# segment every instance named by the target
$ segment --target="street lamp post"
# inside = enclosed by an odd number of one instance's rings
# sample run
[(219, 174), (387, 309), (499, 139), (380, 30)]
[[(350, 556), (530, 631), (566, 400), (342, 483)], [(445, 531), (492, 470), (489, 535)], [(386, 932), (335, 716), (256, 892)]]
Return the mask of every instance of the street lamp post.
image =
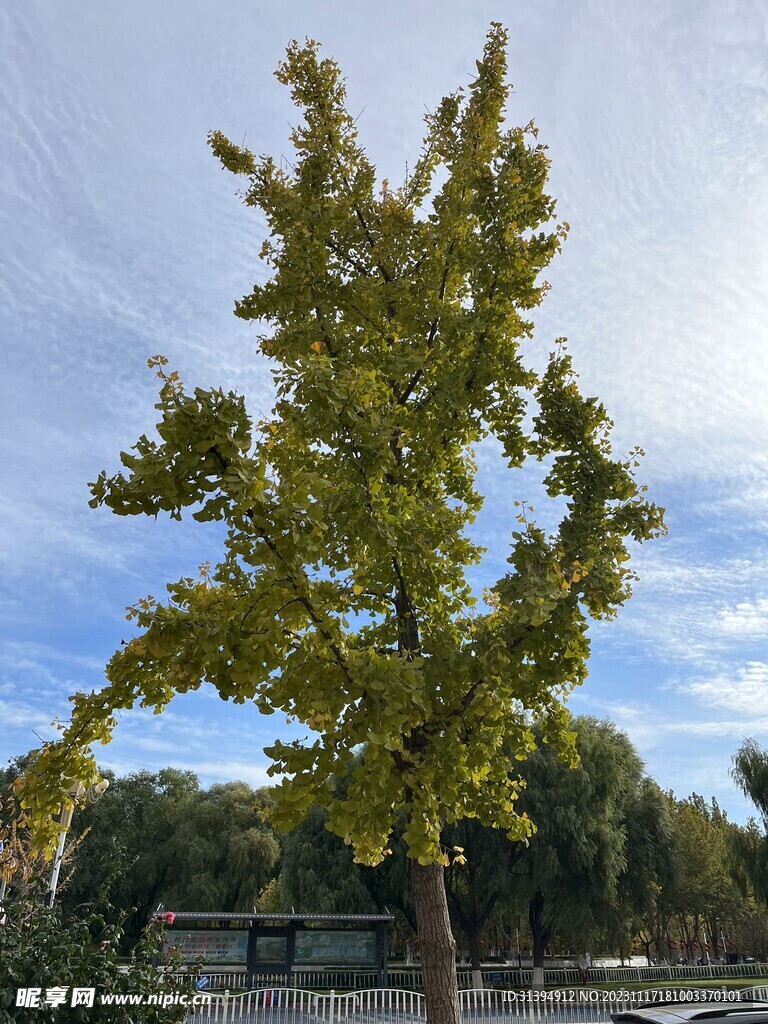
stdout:
[(59, 837), (50, 884), (44, 899), (44, 904), (47, 908), (51, 908), (55, 898), (63, 855), (67, 832), (71, 825), (76, 801), (83, 796), (90, 802), (96, 802), (104, 793), (109, 785), (108, 779), (102, 781), (86, 789), (81, 782), (74, 782), (66, 794), (71, 799), (68, 805), (64, 806), (60, 814), (59, 822), (62, 827)]
[[(0, 879), (0, 923), (2, 923), (2, 908), (6, 890), (6, 880), (4, 874)], [(0, 840), (0, 862), (1, 862), (4, 849), (4, 844), (3, 840)]]

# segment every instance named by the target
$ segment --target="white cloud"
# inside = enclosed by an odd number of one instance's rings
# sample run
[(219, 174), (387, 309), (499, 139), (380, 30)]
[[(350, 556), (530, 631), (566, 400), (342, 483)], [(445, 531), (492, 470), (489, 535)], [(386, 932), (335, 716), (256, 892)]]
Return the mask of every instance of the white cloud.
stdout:
[(268, 764), (255, 764), (251, 761), (197, 761), (189, 764), (178, 766), (197, 772), (209, 785), (213, 782), (228, 782), (239, 779), (253, 786), (266, 785), (272, 785), (280, 781), (280, 777), (270, 778), (266, 772)]
[(0, 720), (5, 727), (31, 727), (36, 730), (46, 733), (46, 738), (52, 738), (58, 734), (57, 730), (51, 725), (53, 717), (51, 714), (24, 702), (0, 700)]
[(222, 760), (220, 761), (204, 761), (174, 762), (174, 766), (181, 769), (194, 771), (199, 777), (203, 785), (209, 785), (219, 782), (225, 782), (238, 780), (246, 782), (253, 787), (258, 787), (277, 784), (279, 778), (270, 778), (267, 774), (267, 763), (255, 764), (249, 761)]
[[(647, 447), (652, 473), (669, 480), (739, 481), (765, 467), (765, 454), (754, 439), (766, 436), (768, 364), (763, 357), (768, 303), (765, 251), (754, 225), (768, 210), (766, 192), (759, 186), (766, 169), (765, 69), (753, 39), (763, 36), (764, 14), (746, 15), (746, 8), (704, 4), (695, 25), (668, 5), (650, 3), (629, 16), (601, 12), (592, 29), (600, 59), (590, 73), (558, 79), (563, 121), (591, 101), (589, 141), (573, 145), (564, 169), (554, 153), (553, 174), (566, 185), (572, 231), (551, 296), (563, 330), (572, 334), (575, 351), (589, 389), (601, 395), (616, 418), (619, 435)], [(576, 17), (571, 29), (581, 43), (587, 35), (587, 22)], [(572, 44), (569, 64), (575, 71), (581, 46)]]
[(48, 672), (44, 662), (62, 663), (89, 671), (103, 672), (104, 663), (97, 658), (64, 650), (44, 643), (29, 641), (8, 640), (0, 643), (3, 665), (17, 669), (37, 671), (44, 670)]
[(690, 736), (731, 738), (741, 740), (751, 736), (768, 736), (768, 717), (763, 716), (757, 718), (714, 721), (688, 721), (667, 723), (665, 727), (666, 731)]
[[(657, 748), (673, 739), (678, 745), (681, 737), (716, 737), (740, 740), (748, 736), (768, 737), (768, 714), (754, 714), (756, 708), (768, 708), (768, 665), (749, 665), (742, 670), (741, 678), (730, 683), (725, 679), (716, 678), (678, 684), (667, 689), (694, 698), (696, 705), (688, 701), (682, 706), (666, 698), (655, 701), (625, 703), (595, 698), (587, 692), (575, 693), (570, 699), (579, 698), (580, 712), (605, 714), (629, 735), (642, 751)], [(725, 707), (731, 713), (729, 717), (708, 718), (697, 715), (697, 703), (703, 712)]]
[(632, 565), (639, 575), (632, 600), (620, 611), (617, 622), (595, 624), (594, 632), (602, 644), (624, 654), (631, 652), (637, 657), (639, 645), (666, 660), (708, 667), (728, 657), (736, 657), (743, 661), (755, 653), (749, 645), (768, 634), (768, 602), (761, 598), (768, 569), (768, 552), (763, 544), (752, 547), (748, 557), (741, 555), (724, 558), (715, 548), (691, 551), (683, 538), (671, 537), (635, 551)]
[(119, 776), (142, 770), (156, 771), (168, 766), (183, 771), (191, 771), (197, 775), (203, 788), (214, 784), (235, 781), (244, 781), (254, 788), (273, 785), (280, 781), (279, 777), (271, 778), (267, 776), (267, 763), (255, 764), (249, 761), (223, 760), (219, 761), (182, 759), (167, 757), (149, 762), (145, 759), (139, 764), (126, 748), (125, 753), (113, 753), (109, 746), (104, 754), (97, 750), (97, 760), (101, 767), (112, 771)]
[[(86, 483), (154, 422), (154, 384), (143, 362), (162, 350), (190, 384), (237, 386), (255, 414), (272, 405), (266, 367), (255, 352), (252, 328), (231, 316), (232, 305), (261, 275), (257, 253), (265, 223), (233, 196), (239, 183), (221, 172), (204, 145), (206, 131), (218, 126), (256, 151), (281, 154), (294, 114), (271, 73), (287, 39), (309, 32), (348, 73), (351, 105), (378, 170), (394, 179), (419, 148), (422, 111), (469, 76), (491, 16), (492, 0), (449, 1), (438, 25), (425, 8), (394, 0), (394, 17), (379, 19), (375, 44), (363, 47), (371, 14), (361, 5), (340, 17), (334, 6), (304, 1), (277, 9), (267, 28), (252, 9), (216, 16), (197, 0), (94, 6), (87, 19), (45, 0), (29, 0), (0, 14), (7, 50), (0, 100), (5, 159), (0, 167), (0, 235), (8, 242), (0, 296), (4, 300), (4, 371), (0, 397), (6, 446), (0, 492), (2, 571), (12, 636), (65, 636), (70, 626), (75, 657), (68, 662), (35, 645), (11, 651), (3, 693), (15, 682), (24, 701), (8, 706), (18, 728), (50, 718), (32, 707), (45, 686), (76, 689), (79, 674), (102, 673), (98, 653), (130, 629), (122, 620), (123, 606), (209, 557), (210, 537), (197, 528), (127, 520), (88, 511)], [(535, 116), (552, 157), (552, 192), (573, 229), (562, 256), (553, 264), (553, 291), (537, 317), (537, 350), (546, 351), (557, 334), (567, 334), (586, 393), (600, 395), (617, 424), (617, 449), (637, 443), (649, 450), (641, 472), (654, 499), (670, 505), (671, 539), (642, 550), (635, 561), (642, 580), (616, 623), (596, 626), (595, 648), (664, 676), (671, 662), (699, 673), (683, 718), (617, 699), (609, 711), (649, 748), (673, 742), (684, 761), (685, 736), (737, 735), (740, 717), (765, 707), (762, 676), (744, 664), (767, 633), (765, 540), (742, 537), (767, 523), (766, 458), (759, 439), (768, 435), (765, 248), (758, 226), (766, 218), (766, 85), (761, 7), (738, 0), (702, 0), (695, 19), (664, 0), (613, 11), (608, 4), (569, 5), (566, 0), (522, 5), (511, 43), (511, 119), (521, 124)], [(198, 726), (162, 717), (191, 762), (211, 778), (265, 779), (243, 746), (227, 745), (228, 762), (211, 761), (213, 729), (239, 736), (208, 699)], [(496, 474), (491, 449), (480, 452), (481, 478), (489, 500), (477, 527), (505, 570), (510, 499), (535, 497), (539, 522), (549, 525), (531, 474)], [(129, 769), (168, 752), (168, 734), (126, 714), (114, 744)], [(763, 704), (730, 706), (727, 722), (696, 721), (692, 696), (714, 709), (723, 694), (749, 693)]]
[(141, 750), (156, 753), (169, 753), (176, 754), (178, 751), (178, 743), (151, 736), (139, 735), (141, 736), (131, 736), (129, 741), (131, 747)]
[(768, 663), (755, 661), (732, 671), (723, 672), (711, 678), (697, 679), (682, 684), (679, 689), (707, 706), (722, 708), (745, 713), (743, 727), (747, 732), (760, 718), (753, 718), (763, 709), (768, 707)]
[(733, 636), (768, 637), (768, 599), (760, 598), (754, 601), (743, 601), (729, 608), (723, 609), (719, 615), (719, 622), (722, 632), (728, 635)]

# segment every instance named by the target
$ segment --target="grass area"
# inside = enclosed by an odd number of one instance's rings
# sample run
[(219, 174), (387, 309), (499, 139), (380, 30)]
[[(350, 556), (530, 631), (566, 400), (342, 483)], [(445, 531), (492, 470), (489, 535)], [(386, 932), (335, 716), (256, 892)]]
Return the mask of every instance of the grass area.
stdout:
[[(768, 977), (725, 977), (725, 978), (679, 979), (674, 978), (664, 980), (606, 983), (602, 982), (574, 987), (606, 991), (620, 989), (624, 989), (628, 991), (657, 990), (672, 988), (680, 989), (721, 988), (725, 987), (732, 990), (745, 989), (768, 985)], [(562, 988), (567, 986), (546, 986), (552, 989)]]

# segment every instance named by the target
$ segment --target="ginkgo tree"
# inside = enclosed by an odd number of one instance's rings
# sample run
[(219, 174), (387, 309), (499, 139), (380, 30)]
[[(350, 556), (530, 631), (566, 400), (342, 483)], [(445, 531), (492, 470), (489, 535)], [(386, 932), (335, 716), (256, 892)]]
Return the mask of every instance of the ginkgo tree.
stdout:
[[(260, 349), (273, 368), (277, 399), (269, 419), (253, 420), (240, 393), (186, 388), (161, 356), (150, 360), (160, 379), (157, 432), (121, 455), (123, 472), (95, 481), (92, 502), (122, 515), (167, 515), (222, 524), (222, 553), (201, 576), (169, 583), (167, 600), (142, 599), (129, 611), (138, 629), (110, 660), (103, 690), (73, 696), (72, 719), (59, 741), (44, 748), (23, 785), (23, 801), (41, 844), (54, 839), (63, 779), (95, 777), (92, 743), (109, 741), (117, 711), (138, 705), (161, 711), (176, 694), (212, 685), (222, 698), (288, 716), (313, 732), (306, 742), (275, 742), (268, 750), (278, 782), (272, 821), (290, 828), (316, 803), (363, 864), (382, 861), (397, 814), (405, 819), (431, 1024), (458, 1021), (453, 942), (446, 907), (442, 868), (456, 852), (440, 845), (444, 825), (472, 817), (522, 840), (533, 826), (514, 809), (520, 785), (515, 765), (534, 747), (534, 730), (569, 758), (574, 754), (563, 697), (586, 678), (587, 618), (610, 618), (630, 593), (629, 540), (642, 541), (663, 531), (662, 510), (647, 501), (633, 474), (639, 451), (615, 458), (608, 441), (611, 424), (601, 403), (580, 393), (569, 356), (559, 343), (541, 373), (526, 365), (522, 346), (534, 333), (530, 314), (547, 291), (541, 273), (559, 249), (568, 226), (554, 222), (554, 201), (546, 192), (548, 158), (533, 126), (505, 128), (506, 32), (494, 23), (471, 86), (445, 98), (427, 118), (423, 150), (397, 189), (379, 180), (359, 141), (338, 66), (313, 42), (291, 44), (276, 73), (304, 117), (291, 134), (296, 159), (284, 166), (211, 133), (210, 146), (225, 168), (246, 178), (245, 203), (264, 213), (268, 230), (261, 254), (272, 275), (235, 305), (237, 316), (261, 324)], [(509, 569), (478, 604), (466, 574), (484, 555), (467, 530), (481, 506), (472, 452), (489, 435), (497, 439), (510, 469), (538, 459), (548, 495), (561, 499), (562, 519), (553, 534), (543, 531), (524, 502), (511, 522)]]

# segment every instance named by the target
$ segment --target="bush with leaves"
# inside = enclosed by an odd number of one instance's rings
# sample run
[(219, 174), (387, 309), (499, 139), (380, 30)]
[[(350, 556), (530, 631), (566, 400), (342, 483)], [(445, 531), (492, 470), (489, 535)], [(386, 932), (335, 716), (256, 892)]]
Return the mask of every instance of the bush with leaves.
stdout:
[[(146, 928), (128, 966), (122, 969), (118, 962), (117, 951), (121, 933), (120, 926), (107, 924), (103, 916), (89, 909), (76, 919), (62, 919), (59, 908), (44, 908), (41, 891), (35, 902), (7, 903), (3, 910), (4, 920), (0, 928), (0, 1024), (38, 1024), (79, 1022), (119, 1024), (169, 1024), (186, 1019), (187, 1009), (184, 1005), (155, 1006), (151, 1005), (100, 1005), (100, 996), (105, 993), (119, 995), (133, 993), (148, 996), (155, 993), (192, 992), (191, 978), (185, 987), (174, 970), (167, 979), (152, 965), (163, 935), (163, 922), (154, 921)], [(94, 1007), (69, 1005), (74, 987), (96, 988)], [(17, 991), (24, 988), (40, 990), (39, 1007), (24, 1008), (16, 1005)], [(65, 1002), (57, 1007), (45, 1005), (46, 991), (55, 988), (66, 989)], [(170, 967), (182, 969), (181, 961), (169, 963)]]

